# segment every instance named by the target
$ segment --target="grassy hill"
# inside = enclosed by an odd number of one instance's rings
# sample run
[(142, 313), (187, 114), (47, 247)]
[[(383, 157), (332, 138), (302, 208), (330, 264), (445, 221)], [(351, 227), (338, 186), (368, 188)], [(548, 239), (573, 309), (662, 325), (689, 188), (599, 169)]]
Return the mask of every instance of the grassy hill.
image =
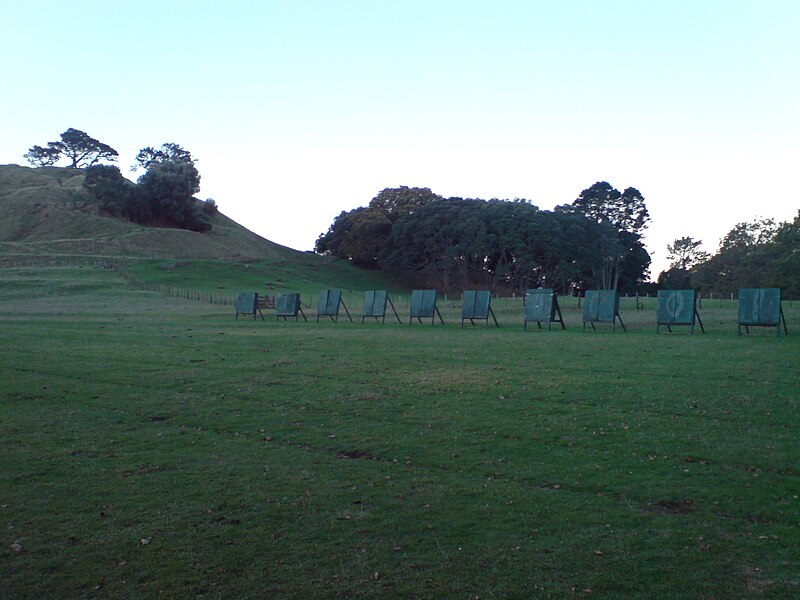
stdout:
[(188, 258), (245, 261), (263, 259), (281, 259), (296, 255), (298, 252), (266, 240), (221, 214), (214, 218), (212, 232), (203, 234), (178, 229), (147, 227), (102, 214), (84, 191), (82, 171), (59, 168), (32, 168), (3, 164), (0, 168), (0, 256), (26, 255), (167, 258)]
[(0, 165), (0, 266), (39, 264), (49, 261), (76, 262), (111, 260), (126, 262), (130, 270), (138, 276), (149, 281), (181, 285), (191, 280), (195, 290), (223, 293), (240, 289), (253, 289), (266, 293), (289, 290), (312, 294), (322, 288), (339, 287), (346, 289), (397, 288), (385, 275), (355, 268), (346, 261), (297, 251), (274, 243), (252, 232), (220, 213), (213, 217), (213, 231), (201, 233), (178, 229), (143, 226), (103, 214), (82, 187), (83, 175), (81, 171), (61, 168), (31, 168), (14, 165)]

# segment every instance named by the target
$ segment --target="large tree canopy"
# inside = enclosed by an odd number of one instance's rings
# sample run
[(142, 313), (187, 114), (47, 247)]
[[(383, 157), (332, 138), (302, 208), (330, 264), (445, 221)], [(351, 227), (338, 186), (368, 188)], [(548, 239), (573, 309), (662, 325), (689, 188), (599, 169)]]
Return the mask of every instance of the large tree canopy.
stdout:
[(200, 175), (192, 162), (165, 161), (152, 164), (145, 174), (139, 178), (138, 184), (148, 203), (152, 214), (178, 227), (198, 231), (205, 231), (211, 228), (210, 222), (207, 215), (193, 195), (199, 191)]
[(627, 188), (621, 193), (606, 182), (598, 182), (582, 191), (578, 198), (571, 204), (560, 209), (582, 214), (599, 222), (607, 222), (611, 224), (619, 231), (627, 231), (632, 233), (641, 234), (650, 220), (643, 196), (636, 188), (631, 187)]
[(70, 128), (60, 135), (60, 141), (48, 142), (46, 147), (32, 146), (24, 156), (33, 166), (49, 166), (57, 164), (62, 158), (67, 159), (70, 163), (67, 167), (74, 168), (82, 168), (97, 165), (101, 160), (116, 161), (118, 156), (118, 152), (106, 144), (102, 143), (80, 130)]
[(441, 287), (445, 290), (476, 285), (522, 291), (528, 287), (543, 285), (564, 292), (600, 286), (610, 256), (619, 257), (619, 288), (633, 291), (646, 272), (650, 260), (636, 233), (617, 229), (609, 220), (592, 218), (577, 211), (542, 211), (525, 200), (510, 201), (451, 198), (444, 199), (425, 188), (399, 188), (382, 190), (368, 206), (341, 213), (315, 246), (317, 251), (347, 258), (356, 264), (404, 275), (412, 280)]
[(598, 182), (583, 191), (571, 205), (563, 205), (556, 208), (558, 212), (582, 215), (600, 224), (605, 224), (615, 229), (617, 238), (616, 244), (605, 244), (599, 271), (595, 271), (595, 284), (602, 289), (632, 289), (644, 281), (651, 261), (642, 241), (642, 234), (649, 221), (649, 215), (643, 196), (636, 188), (630, 187), (621, 192), (614, 188), (608, 182)]
[(330, 254), (351, 260), (357, 266), (374, 269), (378, 268), (378, 256), (382, 245), (391, 232), (392, 224), (401, 217), (441, 198), (428, 188), (412, 188), (402, 186), (398, 188), (387, 188), (378, 193), (370, 202), (368, 206), (341, 213), (337, 216), (327, 232), (319, 237), (315, 245), (315, 251), (322, 254)]
[(777, 276), (781, 265), (791, 264), (793, 253), (800, 252), (797, 236), (792, 233), (797, 231), (797, 218), (793, 223), (777, 224), (771, 219), (757, 219), (735, 225), (723, 238), (716, 254), (709, 259), (694, 266), (690, 271), (692, 285), (707, 291), (722, 294), (736, 293), (742, 287), (776, 287), (789, 288), (796, 284), (798, 276), (784, 271), (782, 276)]

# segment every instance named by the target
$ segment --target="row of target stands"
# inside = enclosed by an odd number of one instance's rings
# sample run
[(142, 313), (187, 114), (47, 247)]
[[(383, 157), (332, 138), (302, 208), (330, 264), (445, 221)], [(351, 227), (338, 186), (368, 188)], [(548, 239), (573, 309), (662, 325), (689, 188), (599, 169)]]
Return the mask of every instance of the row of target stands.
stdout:
[[(751, 327), (774, 327), (777, 335), (788, 332), (782, 307), (780, 288), (748, 288), (739, 290), (738, 334), (742, 335), (742, 327), (748, 334)], [(697, 326), (706, 333), (697, 306), (696, 290), (658, 290), (656, 334), (665, 326), (670, 333), (675, 327), (686, 326), (693, 335)], [(566, 328), (556, 294), (553, 289), (527, 289), (524, 300), (523, 330), (530, 323), (535, 323), (540, 330), (546, 325), (549, 331), (554, 323)], [(585, 293), (583, 312), (583, 331), (588, 325), (594, 330), (597, 323), (612, 324), (612, 331), (616, 331), (617, 321), (624, 332), (625, 326), (619, 311), (620, 297), (616, 290), (590, 290)], [(470, 290), (464, 292), (461, 316), (461, 327), (467, 321), (474, 325), (476, 321), (485, 321), (487, 328), (491, 319), (496, 326), (500, 327), (491, 306), (491, 294), (489, 290)], [(403, 323), (386, 289), (365, 291), (360, 322), (371, 319), (384, 324), (388, 314)], [(411, 296), (409, 323), (431, 319), (431, 324), (444, 321), (437, 306), (438, 294), (436, 290), (414, 290)], [(317, 322), (324, 316), (337, 323), (342, 309), (352, 323), (352, 317), (342, 298), (342, 290), (325, 290), (320, 293), (316, 315)], [(276, 296), (274, 303), (276, 320), (308, 320), (303, 310), (299, 293), (286, 293)], [(257, 292), (240, 292), (235, 299), (235, 316), (250, 315), (264, 319), (262, 309), (268, 306)]]

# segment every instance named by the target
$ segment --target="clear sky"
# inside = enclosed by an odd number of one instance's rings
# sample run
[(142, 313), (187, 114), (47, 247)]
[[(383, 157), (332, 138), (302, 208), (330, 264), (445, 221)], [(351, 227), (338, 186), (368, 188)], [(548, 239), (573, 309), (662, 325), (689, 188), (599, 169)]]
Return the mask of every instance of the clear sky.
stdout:
[(214, 198), (223, 212), (264, 237), (293, 248), (307, 251), (341, 211), (365, 205), (383, 188), (403, 185), (429, 187), (439, 195), (478, 198), (526, 198), (544, 210), (571, 201), (596, 181), (607, 181), (620, 190), (633, 185), (643, 193), (652, 219), (645, 241), (654, 259), (653, 276), (666, 266), (666, 244), (679, 237), (692, 236), (713, 253), (721, 237), (737, 223), (758, 217), (792, 220), (800, 207), (795, 181), (800, 167), (800, 0), (435, 0), (127, 1), (0, 0), (0, 51), (3, 66), (0, 99), (0, 164), (26, 164), (23, 155), (30, 146), (56, 140), (70, 126), (116, 148), (125, 174), (140, 148), (174, 141), (194, 154), (202, 177), (200, 198)]

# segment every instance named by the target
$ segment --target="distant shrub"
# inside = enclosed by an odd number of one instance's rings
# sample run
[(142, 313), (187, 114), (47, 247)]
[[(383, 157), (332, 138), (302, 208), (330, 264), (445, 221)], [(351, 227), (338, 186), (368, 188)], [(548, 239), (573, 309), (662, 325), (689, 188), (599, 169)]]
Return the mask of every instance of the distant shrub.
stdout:
[(209, 198), (204, 202), (202, 206), (202, 210), (207, 216), (211, 217), (215, 216), (218, 212), (218, 207), (214, 199)]
[(99, 203), (101, 208), (109, 213), (144, 225), (163, 224), (204, 233), (212, 228), (211, 219), (218, 211), (215, 201), (204, 202), (191, 196), (199, 184), (199, 176), (192, 163), (167, 162), (152, 165), (136, 185), (123, 177), (118, 167), (103, 165), (88, 167), (85, 171), (84, 187), (92, 193)]
[(119, 167), (107, 165), (94, 165), (85, 169), (85, 175), (83, 183), (84, 188), (91, 192), (99, 203), (101, 209), (117, 216), (140, 222), (146, 222), (151, 216), (142, 204), (139, 197), (137, 186), (122, 176)]

